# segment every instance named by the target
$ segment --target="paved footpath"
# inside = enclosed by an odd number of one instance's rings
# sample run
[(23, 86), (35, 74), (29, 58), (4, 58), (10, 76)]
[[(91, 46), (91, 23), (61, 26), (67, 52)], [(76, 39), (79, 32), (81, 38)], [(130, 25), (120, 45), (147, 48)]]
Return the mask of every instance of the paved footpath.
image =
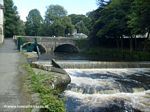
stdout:
[(12, 39), (6, 39), (3, 45), (0, 45), (0, 112), (23, 112), (23, 110), (16, 108), (7, 108), (7, 106), (12, 106), (23, 105), (21, 104), (22, 100), (21, 84), (21, 80), (22, 74), (20, 74), (19, 69), (19, 61), (21, 58), (20, 54), (17, 52), (15, 44)]

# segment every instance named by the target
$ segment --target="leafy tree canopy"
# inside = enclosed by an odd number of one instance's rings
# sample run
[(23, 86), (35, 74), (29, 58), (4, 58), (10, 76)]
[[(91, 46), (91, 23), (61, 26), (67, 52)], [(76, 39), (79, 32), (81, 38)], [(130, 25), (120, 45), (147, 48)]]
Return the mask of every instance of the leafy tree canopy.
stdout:
[(84, 33), (88, 35), (89, 33), (90, 28), (91, 30), (91, 19), (88, 17), (84, 15), (83, 15), (72, 14), (68, 16), (70, 17), (73, 24), (74, 25), (75, 25), (78, 32), (79, 33)]
[[(4, 15), (5, 20), (4, 23), (4, 31), (5, 37), (12, 37), (14, 35), (19, 35), (23, 33), (24, 33), (24, 28), (23, 30), (20, 24), (21, 24), (23, 25), (18, 14), (17, 9), (17, 8), (14, 4), (12, 0), (4, 0), (4, 8), (5, 6)], [(19, 31), (22, 30), (22, 32)]]
[(25, 26), (26, 26), (26, 30), (24, 31), (26, 31), (26, 35), (30, 35), (35, 36), (36, 35), (40, 35), (42, 23), (43, 23), (43, 20), (40, 13), (37, 9), (32, 9), (29, 13), (27, 17), (27, 20)]
[[(122, 39), (123, 41), (124, 36), (128, 36), (130, 45), (130, 50), (132, 50), (132, 43), (133, 38), (136, 38), (136, 35), (143, 34), (141, 35), (148, 33), (147, 38), (149, 37), (150, 29), (150, 5), (150, 1), (148, 0), (97, 0), (99, 6), (98, 9), (88, 14), (89, 16), (92, 20), (92, 29), (90, 33), (91, 39), (95, 42), (99, 42), (96, 40), (100, 39), (115, 38), (113, 39), (117, 40), (121, 39), (121, 46), (123, 46)], [(118, 45), (117, 45), (119, 48), (119, 43), (117, 42)], [(134, 43), (136, 44), (136, 40)]]
[(65, 8), (59, 5), (50, 5), (47, 9), (46, 13), (45, 14), (45, 19), (46, 23), (49, 23), (50, 24), (55, 20), (60, 17), (63, 17), (67, 15), (67, 11), (64, 9)]

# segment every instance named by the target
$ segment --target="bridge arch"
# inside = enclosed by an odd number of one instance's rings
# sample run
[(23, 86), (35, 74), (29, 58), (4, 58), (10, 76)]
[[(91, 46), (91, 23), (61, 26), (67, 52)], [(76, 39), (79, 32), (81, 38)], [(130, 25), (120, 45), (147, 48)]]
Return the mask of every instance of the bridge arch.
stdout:
[(79, 52), (78, 46), (77, 48), (75, 45), (69, 44), (62, 44), (57, 46), (56, 46), (54, 50), (54, 52), (58, 52), (71, 53), (75, 53)]
[[(34, 45), (34, 42), (26, 42), (28, 43), (24, 43), (22, 46), (22, 49), (24, 49), (28, 51), (28, 52), (35, 51), (36, 51), (36, 49)], [(42, 54), (47, 52), (46, 48), (44, 48), (46, 47), (41, 44), (37, 44), (39, 48), (40, 53)]]

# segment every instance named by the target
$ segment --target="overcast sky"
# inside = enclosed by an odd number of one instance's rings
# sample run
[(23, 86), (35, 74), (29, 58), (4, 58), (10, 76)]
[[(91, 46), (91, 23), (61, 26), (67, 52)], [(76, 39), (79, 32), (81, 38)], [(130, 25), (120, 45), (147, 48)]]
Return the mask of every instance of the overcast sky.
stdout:
[(68, 12), (68, 14), (85, 14), (90, 11), (95, 10), (97, 8), (96, 1), (97, 0), (13, 0), (15, 5), (17, 6), (18, 10), (20, 16), (23, 21), (26, 21), (26, 17), (31, 9), (35, 9), (35, 8), (39, 10), (40, 11), (42, 16), (44, 17), (46, 9), (49, 5), (54, 4), (54, 5), (58, 4), (64, 7)]

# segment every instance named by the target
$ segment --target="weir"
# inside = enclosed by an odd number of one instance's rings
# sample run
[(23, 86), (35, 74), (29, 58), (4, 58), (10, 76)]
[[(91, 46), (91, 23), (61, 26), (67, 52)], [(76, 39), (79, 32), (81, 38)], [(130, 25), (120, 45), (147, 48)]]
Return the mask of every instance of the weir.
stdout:
[(66, 108), (67, 112), (149, 112), (150, 108), (149, 106), (150, 104), (150, 71), (149, 62), (103, 62), (81, 61), (64, 61), (52, 60), (52, 62), (39, 62), (43, 65), (46, 64), (46, 66), (50, 64), (52, 65), (50, 70), (53, 71), (63, 74), (68, 74), (71, 80), (70, 85), (69, 83), (66, 90), (65, 90), (63, 95), (65, 96), (66, 100)]
[(66, 108), (67, 112), (149, 112), (150, 108), (149, 106), (150, 104), (150, 91), (150, 63), (148, 62), (107, 62), (85, 61), (64, 61), (52, 60), (52, 65), (59, 68), (64, 69), (69, 75), (71, 79), (71, 83), (68, 86), (64, 93), (64, 95), (66, 98)]
[(70, 69), (68, 68), (75, 69), (90, 69), (95, 68), (93, 69), (104, 68), (150, 68), (150, 62), (108, 62), (92, 61), (86, 61), (82, 60), (84, 61), (79, 60), (81, 61), (76, 60), (76, 61), (74, 60), (70, 61), (72, 60), (59, 61), (55, 60), (55, 64), (56, 62), (58, 66), (59, 65), (61, 68), (66, 69)]

